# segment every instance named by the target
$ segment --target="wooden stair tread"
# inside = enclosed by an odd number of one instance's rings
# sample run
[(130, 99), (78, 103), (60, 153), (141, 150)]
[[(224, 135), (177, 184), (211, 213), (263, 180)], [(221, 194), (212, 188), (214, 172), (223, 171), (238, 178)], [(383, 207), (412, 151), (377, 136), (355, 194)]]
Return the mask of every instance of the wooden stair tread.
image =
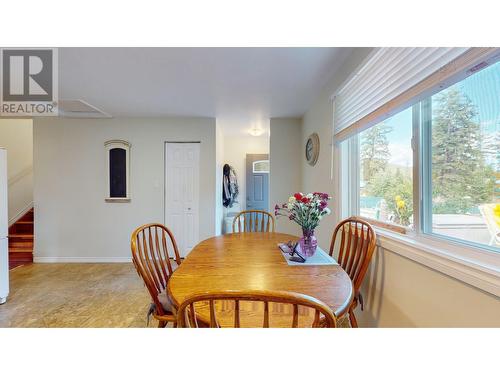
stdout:
[(13, 239), (15, 240), (9, 239), (9, 246), (14, 245), (18, 245), (23, 246), (27, 244), (33, 244), (34, 242), (34, 240), (32, 239)]
[(18, 238), (23, 239), (30, 239), (34, 238), (34, 235), (32, 234), (26, 234), (22, 233), (24, 234), (11, 234), (8, 236), (10, 239), (14, 239)]
[(30, 243), (34, 243), (34, 239), (31, 239), (24, 238), (20, 239), (13, 239), (15, 240), (9, 239), (9, 246), (12, 245), (18, 245), (22, 246)]
[(9, 244), (9, 249), (33, 249), (33, 242), (19, 242), (21, 243)]

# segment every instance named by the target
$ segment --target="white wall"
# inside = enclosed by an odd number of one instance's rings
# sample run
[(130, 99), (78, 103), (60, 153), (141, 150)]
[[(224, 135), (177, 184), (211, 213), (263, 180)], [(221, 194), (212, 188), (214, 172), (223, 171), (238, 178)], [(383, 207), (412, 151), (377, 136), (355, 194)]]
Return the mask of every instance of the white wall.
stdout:
[(222, 195), (222, 188), (224, 157), (224, 136), (222, 128), (220, 124), (216, 124), (216, 169), (215, 174), (216, 176), (215, 181), (216, 201), (215, 224), (215, 235), (219, 235), (222, 234), (222, 230), (223, 222), (224, 211)]
[[(137, 226), (151, 222), (164, 222), (164, 141), (201, 141), (200, 168), (200, 240), (213, 236), (215, 231), (216, 189), (214, 168), (216, 164), (216, 136), (215, 119), (201, 118), (126, 118), (104, 119), (68, 119), (38, 118), (34, 121), (34, 162), (35, 240), (34, 261), (92, 261), (123, 261), (130, 258), (130, 234)], [(104, 202), (106, 187), (106, 171), (104, 141), (120, 138), (131, 143), (131, 203), (108, 203)]]
[(269, 135), (266, 133), (258, 137), (249, 135), (228, 135), (224, 137), (224, 151), (223, 156), (224, 164), (230, 164), (235, 170), (237, 175), (239, 190), (238, 200), (240, 209), (235, 206), (236, 211), (246, 209), (246, 154), (269, 154)]
[(360, 326), (371, 327), (500, 327), (500, 299), (490, 294), (395, 253), (388, 249), (378, 248), (375, 255), (363, 286), (362, 292), (367, 304), (363, 312), (358, 308), (357, 315)]
[[(332, 177), (332, 163), (333, 109), (331, 96), (335, 91), (370, 52), (372, 48), (356, 48), (351, 56), (346, 60), (344, 64), (331, 78), (326, 84), (320, 94), (313, 103), (311, 107), (305, 114), (303, 118), (302, 131), (302, 145), (304, 145), (309, 135), (315, 132), (318, 134), (320, 141), (320, 151), (318, 160), (315, 166), (311, 166), (306, 162), (305, 158), (301, 158), (302, 172), (302, 188), (304, 192), (319, 191), (327, 193), (333, 196), (333, 200), (339, 198), (334, 196), (334, 185)], [(322, 248), (328, 248), (335, 223), (335, 215), (333, 214), (324, 218), (315, 233)], [(331, 202), (332, 207), (335, 202)]]
[[(395, 253), (389, 249), (378, 248), (362, 289), (366, 301), (365, 311), (356, 309), (359, 325), (367, 327), (458, 327), (491, 326), (500, 327), (500, 299), (458, 280)], [(320, 135), (321, 149), (318, 162), (315, 167), (308, 166), (302, 157), (302, 187), (304, 191), (319, 190), (332, 193), (335, 181), (331, 179), (332, 159), (331, 145), (332, 134), (333, 110), (330, 97), (340, 85), (362, 61), (371, 50), (367, 48), (358, 48), (345, 62), (343, 67), (335, 73), (303, 118), (301, 145), (305, 144), (307, 138), (313, 131)], [(324, 220), (316, 232), (320, 247), (328, 248), (335, 223), (334, 215)], [(334, 200), (340, 198), (333, 196)]]
[[(287, 202), (289, 196), (296, 192), (301, 191), (302, 171), (300, 167), (302, 158), (304, 157), (304, 146), (301, 141), (301, 133), (302, 124), (300, 119), (292, 118), (272, 118), (270, 122), (270, 131), (271, 135), (270, 140), (270, 205), (273, 213), (275, 204)], [(298, 235), (301, 233), (299, 226), (285, 217), (279, 217), (276, 221), (276, 231)]]
[(22, 119), (0, 119), (0, 146), (6, 149), (8, 153), (8, 211), (9, 225), (13, 224), (27, 209), (31, 207), (33, 200), (33, 127), (32, 120)]

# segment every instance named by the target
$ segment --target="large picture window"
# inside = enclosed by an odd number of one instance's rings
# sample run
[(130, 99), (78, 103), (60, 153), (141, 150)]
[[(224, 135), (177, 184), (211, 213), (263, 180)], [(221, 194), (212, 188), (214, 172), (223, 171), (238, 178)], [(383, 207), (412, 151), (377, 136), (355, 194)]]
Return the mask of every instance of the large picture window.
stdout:
[(434, 94), (353, 136), (341, 144), (349, 150), (344, 164), (349, 176), (349, 213), (371, 219), (385, 228), (402, 227), (415, 233), (500, 252), (500, 64), (497, 62)]

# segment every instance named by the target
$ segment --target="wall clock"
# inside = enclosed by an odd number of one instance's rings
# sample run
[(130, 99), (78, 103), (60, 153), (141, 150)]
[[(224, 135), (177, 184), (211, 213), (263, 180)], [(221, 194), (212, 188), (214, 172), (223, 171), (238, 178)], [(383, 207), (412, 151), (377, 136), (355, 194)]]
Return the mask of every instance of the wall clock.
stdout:
[(305, 148), (305, 153), (306, 159), (309, 165), (314, 166), (318, 160), (320, 143), (319, 141), (319, 137), (316, 133), (312, 133), (307, 140)]

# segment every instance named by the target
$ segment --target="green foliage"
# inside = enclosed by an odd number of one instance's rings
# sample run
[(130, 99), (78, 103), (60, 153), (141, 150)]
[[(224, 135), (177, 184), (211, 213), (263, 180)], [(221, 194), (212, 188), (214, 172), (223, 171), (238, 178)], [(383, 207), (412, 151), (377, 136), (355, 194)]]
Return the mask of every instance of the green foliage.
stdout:
[[(495, 169), (486, 162), (486, 158), (500, 163), (500, 153), (498, 152), (500, 140), (498, 135), (489, 139), (483, 139), (480, 125), (477, 119), (477, 111), (471, 100), (457, 89), (452, 88), (445, 91), (433, 99), (432, 140), (432, 175), (433, 197), (433, 213), (442, 214), (472, 213), (479, 204), (494, 201)], [(364, 183), (364, 195), (383, 198), (387, 211), (393, 214), (397, 223), (408, 226), (413, 213), (413, 187), (411, 171), (403, 168), (396, 168), (388, 163), (390, 156), (387, 134), (391, 132), (392, 128), (382, 123), (371, 128), (364, 132), (361, 138), (361, 163)]]
[(385, 123), (381, 123), (366, 130), (361, 139), (361, 160), (363, 171), (363, 175), (364, 181), (370, 182), (375, 175), (386, 168), (390, 156), (390, 152), (388, 146), (387, 134), (391, 132), (392, 128)]
[(467, 213), (477, 205), (491, 200), (495, 181), (494, 171), (491, 166), (487, 165), (482, 150), (482, 144), (481, 129), (479, 123), (475, 121), (477, 110), (470, 100), (457, 89), (449, 89), (438, 96), (433, 103), (432, 144), (433, 213)]
[(366, 192), (370, 196), (374, 196), (383, 198), (387, 207), (387, 211), (393, 213), (396, 222), (402, 225), (409, 225), (411, 217), (413, 213), (412, 188), (412, 180), (410, 174), (399, 169), (389, 168), (388, 161), (390, 157), (389, 144), (387, 136), (393, 129), (384, 122), (365, 131), (361, 139), (361, 163)]
[(410, 219), (413, 214), (413, 185), (411, 175), (402, 171), (399, 169), (386, 169), (386, 170), (378, 174), (374, 177), (369, 189), (369, 194), (374, 196), (383, 197), (389, 211), (394, 213), (396, 223), (406, 226), (410, 225)]

